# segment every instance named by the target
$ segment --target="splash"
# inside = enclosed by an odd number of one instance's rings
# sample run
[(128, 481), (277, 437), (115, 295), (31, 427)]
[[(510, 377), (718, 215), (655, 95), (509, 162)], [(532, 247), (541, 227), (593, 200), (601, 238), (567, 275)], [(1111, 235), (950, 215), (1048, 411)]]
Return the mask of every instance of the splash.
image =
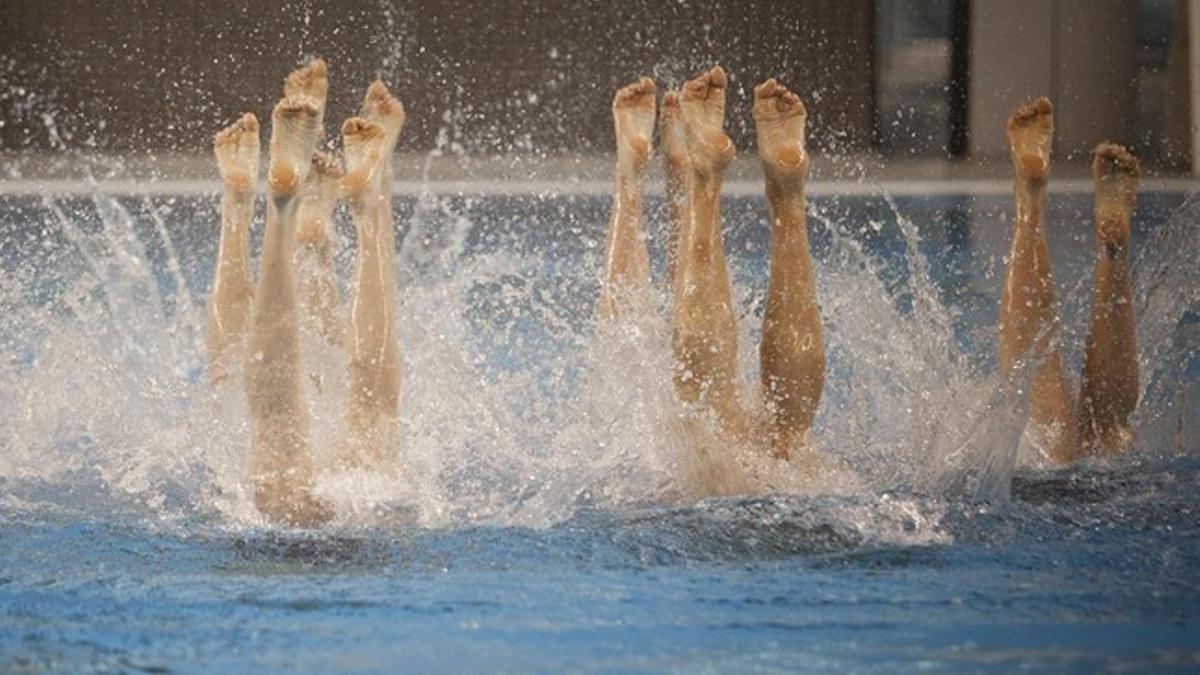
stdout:
[[(322, 473), (318, 490), (336, 503), (346, 525), (502, 523), (541, 526), (566, 520), (582, 508), (619, 509), (685, 497), (697, 468), (694, 450), (669, 431), (682, 415), (670, 387), (669, 330), (662, 319), (642, 319), (598, 329), (591, 318), (599, 266), (597, 253), (569, 237), (530, 235), (556, 219), (602, 227), (604, 201), (561, 195), (481, 200), (424, 196), (419, 199), (401, 250), (399, 329), (405, 369), (400, 438), (395, 469), (380, 475)], [(130, 510), (166, 523), (202, 518), (261, 526), (248, 496), (242, 467), (249, 436), (240, 391), (214, 391), (203, 380), (202, 288), (210, 263), (216, 201), (118, 199), (96, 187), (87, 199), (15, 199), (6, 213), (8, 235), (37, 245), (31, 251), (7, 252), (1, 280), (0, 467), (8, 507), (21, 501), (90, 514)], [(830, 376), (813, 436), (819, 450), (849, 469), (817, 480), (761, 463), (757, 468), (781, 492), (854, 494), (921, 493), (939, 498), (1006, 497), (1024, 420), (1021, 391), (1028, 382), (974, 365), (921, 248), (920, 230), (887, 198), (906, 282), (885, 283), (887, 262), (823, 209), (812, 209), (818, 230), (818, 277), (828, 333)], [(1178, 261), (1143, 254), (1137, 270), (1145, 390), (1137, 419), (1148, 428), (1175, 428), (1179, 392), (1195, 350), (1196, 272)], [(318, 460), (331, 465), (340, 427), (343, 354), (307, 339), (305, 368), (324, 374), (307, 387)], [(1198, 203), (1193, 196), (1142, 246), (1156, 250), (1192, 251)], [(760, 299), (740, 284), (744, 391), (751, 391)], [(732, 460), (754, 465), (754, 454), (729, 448)], [(353, 240), (341, 237), (339, 259), (352, 256)], [(658, 317), (664, 299), (654, 294), (645, 301)], [(1161, 452), (1164, 439), (1150, 435), (1146, 442)]]

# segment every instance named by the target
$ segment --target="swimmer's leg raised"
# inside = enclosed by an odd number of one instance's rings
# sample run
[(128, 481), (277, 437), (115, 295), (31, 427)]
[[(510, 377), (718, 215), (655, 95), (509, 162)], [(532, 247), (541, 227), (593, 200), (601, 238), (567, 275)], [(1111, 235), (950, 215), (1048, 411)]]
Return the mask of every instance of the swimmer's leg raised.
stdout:
[(306, 318), (331, 345), (341, 345), (345, 330), (343, 321), (339, 314), (340, 297), (333, 268), (333, 248), (331, 240), (331, 216), (339, 194), (342, 171), (337, 161), (328, 153), (319, 152), (314, 154), (298, 209), (296, 264), (299, 290)]
[(286, 98), (274, 110), (271, 142), (267, 225), (264, 237), (260, 277), (254, 300), (246, 366), (246, 388), (253, 434), (249, 466), (257, 507), (273, 521), (307, 527), (325, 522), (333, 516), (329, 508), (312, 495), (313, 467), (308, 434), (308, 418), (300, 393), (300, 364), (297, 297), (292, 268), (299, 193), (304, 182), (320, 131), (318, 106), (306, 96)]
[(614, 318), (624, 310), (622, 298), (631, 291), (650, 286), (649, 258), (642, 223), (642, 188), (650, 152), (655, 110), (655, 86), (649, 78), (643, 77), (637, 82), (620, 89), (615, 95), (612, 107), (617, 144), (616, 182), (612, 214), (606, 248), (605, 275), (598, 306), (598, 315), (606, 320)]
[(1130, 220), (1140, 171), (1137, 160), (1122, 147), (1112, 144), (1102, 144), (1096, 148), (1093, 161), (1093, 172), (1095, 187), (1095, 217), (1098, 247), (1091, 315), (1081, 387), (1079, 427), (1083, 450), (1094, 453), (1108, 453), (1127, 449), (1132, 438), (1129, 417), (1133, 413), (1138, 397), (1138, 366), (1129, 256)]
[(382, 190), (385, 131), (380, 124), (361, 118), (352, 118), (343, 125), (342, 131), (348, 166), (343, 187), (356, 226), (358, 249), (346, 344), (349, 358), (349, 384), (347, 417), (355, 447), (347, 461), (353, 466), (385, 460), (398, 407), (399, 381), (398, 343), (395, 333), (394, 240), (386, 225), (391, 219), (379, 212), (391, 208)]
[(259, 124), (254, 115), (247, 113), (236, 122), (217, 134), (213, 142), (223, 187), (221, 202), (221, 230), (218, 257), (207, 310), (207, 345), (210, 382), (219, 383), (227, 379), (234, 365), (244, 358), (244, 343), (253, 295), (253, 286), (249, 266), (249, 231), (254, 211), (255, 185), (257, 180), (259, 161)]
[(719, 66), (686, 83), (680, 97), (689, 163), (687, 218), (680, 233), (673, 318), (673, 350), (678, 364), (675, 379), (677, 392), (684, 401), (699, 404), (714, 413), (724, 433), (736, 441), (745, 440), (747, 432), (745, 413), (737, 398), (737, 329), (732, 304), (732, 293), (720, 229), (720, 191), (724, 172), (735, 152), (732, 142), (723, 131), (727, 77)]
[(679, 93), (669, 91), (663, 98), (660, 114), (660, 136), (664, 152), (666, 185), (665, 194), (668, 220), (667, 271), (667, 285), (673, 301), (676, 287), (676, 274), (680, 233), (686, 218), (688, 174), (690, 170), (688, 162), (685, 131), (682, 122)]
[(772, 219), (772, 248), (769, 286), (760, 349), (762, 386), (770, 421), (770, 442), (777, 457), (788, 459), (797, 442), (804, 437), (811, 425), (823, 389), (825, 362), (821, 321), (806, 230), (806, 204), (805, 189), (808, 170), (808, 158), (804, 145), (806, 111), (798, 97), (771, 79), (756, 88), (754, 112), (759, 150), (766, 178), (766, 191)]
[(402, 104), (393, 96), (382, 82), (377, 80), (369, 86), (364, 97), (360, 116), (383, 127), (384, 135), (382, 144), (383, 154), (382, 171), (380, 177), (382, 193), (386, 206), (378, 211), (377, 215), (380, 219), (380, 231), (386, 237), (388, 250), (395, 254), (395, 226), (392, 200), (394, 185), (394, 159), (395, 149), (406, 120), (406, 113)]
[[(336, 202), (341, 171), (333, 157), (325, 153), (315, 153), (298, 206), (296, 267), (299, 272), (299, 285), (305, 317), (314, 324), (321, 335), (332, 344), (340, 344), (344, 328), (337, 311), (340, 301), (332, 267), (331, 214)], [(284, 79), (284, 97), (301, 97), (311, 102), (317, 109), (317, 124), (320, 129), (320, 136), (324, 136), (323, 124), (328, 88), (327, 66), (322, 59), (314, 59), (303, 67), (292, 72)]]
[(1016, 213), (1013, 240), (1003, 287), (1000, 315), (1000, 360), (1002, 367), (1009, 368), (1025, 357), (1043, 359), (1035, 375), (1030, 398), (1030, 419), (1043, 429), (1056, 430), (1049, 451), (1053, 460), (1069, 461), (1075, 453), (1077, 444), (1071, 398), (1063, 374), (1058, 344), (1059, 322), (1055, 300), (1055, 289), (1043, 227), (1053, 129), (1052, 108), (1048, 99), (1040, 98), (1020, 108), (1009, 118), (1007, 130), (1016, 177), (1015, 183)]

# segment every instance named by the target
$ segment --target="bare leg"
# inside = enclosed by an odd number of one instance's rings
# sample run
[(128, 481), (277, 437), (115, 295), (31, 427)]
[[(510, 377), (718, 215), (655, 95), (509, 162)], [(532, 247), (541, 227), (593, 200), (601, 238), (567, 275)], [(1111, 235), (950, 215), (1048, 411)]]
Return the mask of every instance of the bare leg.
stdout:
[(684, 84), (681, 104), (690, 169), (687, 217), (680, 234), (673, 319), (673, 347), (678, 369), (675, 378), (676, 388), (683, 401), (700, 404), (714, 413), (724, 433), (736, 441), (745, 441), (747, 432), (745, 413), (737, 399), (737, 337), (730, 282), (724, 256), (720, 224), (719, 201), (723, 172), (735, 153), (732, 142), (723, 131), (726, 78), (724, 71), (718, 67)]
[(400, 382), (399, 346), (395, 330), (396, 321), (394, 275), (395, 237), (391, 197), (393, 182), (393, 153), (405, 121), (405, 112), (401, 103), (391, 95), (383, 83), (377, 80), (369, 86), (362, 105), (362, 116), (346, 121), (342, 130), (349, 168), (342, 185), (352, 210), (358, 241), (356, 272), (353, 284), (347, 342), (350, 388), (347, 401), (347, 419), (351, 429), (353, 446), (347, 460), (352, 465), (375, 464), (386, 458), (392, 442), (399, 402)]
[(807, 237), (805, 188), (808, 170), (808, 157), (804, 148), (806, 111), (797, 96), (771, 79), (755, 89), (754, 113), (759, 151), (766, 178), (766, 191), (772, 218), (772, 250), (769, 287), (760, 348), (762, 388), (770, 417), (770, 440), (776, 457), (787, 459), (796, 443), (804, 437), (811, 425), (823, 390), (825, 362), (821, 322)]
[(346, 412), (355, 446), (348, 460), (352, 465), (373, 464), (385, 459), (398, 406), (399, 388), (398, 344), (395, 333), (394, 258), (394, 236), (384, 225), (391, 220), (379, 212), (390, 208), (382, 189), (385, 131), (380, 124), (361, 118), (352, 118), (343, 125), (342, 131), (349, 170), (343, 180), (343, 188), (351, 208), (358, 238), (358, 254), (347, 338), (350, 386)]
[(259, 162), (259, 125), (254, 115), (247, 113), (236, 122), (217, 134), (214, 141), (214, 149), (223, 185), (221, 204), (221, 229), (218, 259), (208, 306), (207, 341), (210, 380), (215, 384), (227, 380), (234, 365), (244, 358), (244, 344), (253, 294), (253, 284), (250, 273), (248, 237), (254, 210), (254, 194)]
[(333, 269), (333, 252), (330, 237), (331, 215), (339, 193), (342, 170), (337, 161), (327, 153), (319, 152), (314, 154), (299, 206), (297, 236), (296, 267), (299, 277), (299, 289), (308, 322), (332, 345), (342, 345), (344, 326), (338, 314), (340, 298)]
[[(274, 109), (270, 153), (268, 214), (263, 249), (260, 278), (254, 299), (246, 371), (246, 388), (253, 433), (249, 470), (255, 486), (256, 506), (275, 522), (306, 526), (322, 524), (332, 517), (331, 509), (312, 495), (313, 469), (308, 436), (308, 418), (300, 393), (300, 365), (297, 298), (292, 266), (299, 195), (310, 166), (310, 160), (321, 131), (321, 107), (310, 96), (287, 97)], [(314, 62), (305, 68), (314, 79), (324, 77), (324, 63)]]
[(1098, 239), (1098, 254), (1090, 323), (1081, 388), (1079, 428), (1084, 451), (1095, 453), (1109, 453), (1127, 449), (1132, 439), (1129, 420), (1138, 400), (1138, 368), (1129, 258), (1130, 220), (1140, 171), (1137, 160), (1122, 147), (1112, 144), (1102, 144), (1095, 149), (1093, 164), (1095, 187), (1095, 217)]
[(673, 295), (676, 287), (676, 274), (680, 233), (686, 218), (687, 194), (687, 183), (689, 171), (685, 132), (682, 121), (679, 95), (675, 92), (668, 92), (663, 99), (660, 114), (660, 136), (664, 151), (666, 179), (666, 199), (668, 218), (667, 285)]
[(368, 87), (362, 106), (361, 117), (369, 121), (379, 124), (384, 130), (383, 146), (383, 160), (381, 178), (382, 194), (385, 201), (385, 208), (379, 210), (380, 228), (389, 243), (390, 250), (394, 255), (395, 247), (395, 226), (392, 205), (392, 193), (394, 185), (394, 151), (406, 120), (406, 115), (403, 105), (391, 94), (383, 83), (377, 80)]
[(1015, 174), (1016, 215), (1013, 241), (1003, 289), (1000, 316), (1000, 361), (1002, 367), (1009, 368), (1024, 358), (1042, 358), (1034, 379), (1030, 402), (1030, 419), (1042, 431), (1048, 432), (1048, 454), (1057, 461), (1068, 461), (1074, 456), (1077, 443), (1070, 395), (1062, 373), (1061, 359), (1057, 343), (1059, 328), (1054, 286), (1043, 228), (1053, 124), (1051, 103), (1046, 99), (1040, 98), (1018, 109), (1009, 119), (1007, 129)]
[(620, 89), (615, 95), (612, 108), (617, 142), (617, 167), (613, 211), (608, 235), (604, 283), (601, 290), (598, 312), (603, 319), (613, 319), (624, 310), (623, 296), (634, 290), (648, 287), (650, 283), (649, 257), (642, 225), (642, 187), (650, 153), (655, 111), (655, 85), (648, 77), (642, 77), (639, 81)]

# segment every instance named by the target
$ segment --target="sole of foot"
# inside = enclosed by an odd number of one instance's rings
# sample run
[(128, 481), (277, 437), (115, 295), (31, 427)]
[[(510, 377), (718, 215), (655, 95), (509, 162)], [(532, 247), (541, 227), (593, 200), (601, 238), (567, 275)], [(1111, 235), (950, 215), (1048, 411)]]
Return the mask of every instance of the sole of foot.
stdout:
[(684, 84), (681, 96), (681, 115), (684, 124), (687, 150), (690, 164), (697, 171), (708, 174), (717, 173), (724, 169), (733, 158), (735, 151), (731, 139), (723, 132), (727, 78), (723, 69), (717, 66)]
[(315, 57), (304, 66), (293, 71), (285, 78), (283, 92), (285, 97), (307, 97), (313, 101), (323, 116), (328, 90), (328, 74), (326, 61)]
[(320, 111), (316, 102), (307, 96), (293, 96), (281, 100), (274, 109), (272, 116), (271, 155), (270, 159), (269, 184), (273, 190), (286, 194), (294, 194), (303, 185), (311, 164), (311, 158), (321, 133)]
[(213, 145), (218, 167), (223, 182), (227, 189), (242, 192), (251, 191), (257, 178), (260, 155), (259, 124), (254, 114), (246, 113), (235, 122), (216, 134)]
[(361, 117), (382, 127), (384, 134), (383, 149), (389, 154), (395, 147), (406, 120), (406, 113), (403, 104), (389, 92), (388, 88), (380, 80), (376, 80), (368, 88), (364, 98), (362, 106)]
[(1103, 143), (1094, 148), (1092, 165), (1097, 213), (1097, 231), (1100, 242), (1106, 245), (1123, 244), (1128, 241), (1130, 223), (1129, 221), (1140, 175), (1140, 166), (1138, 160), (1122, 146), (1111, 143)]
[(359, 117), (352, 117), (344, 123), (341, 130), (348, 169), (341, 181), (342, 191), (347, 197), (353, 199), (363, 196), (368, 189), (373, 187), (378, 188), (381, 180), (381, 162), (383, 155), (386, 132), (383, 126), (375, 122)]
[(616, 91), (612, 105), (615, 131), (617, 138), (618, 163), (639, 172), (644, 170), (649, 158), (655, 117), (655, 100), (656, 88), (654, 82), (648, 77), (641, 77), (638, 81)]
[(1053, 119), (1053, 107), (1048, 98), (1040, 97), (1020, 107), (1012, 113), (1008, 120), (1006, 129), (1010, 146), (1012, 161), (1018, 177), (1023, 180), (1044, 182), (1048, 179), (1051, 148), (1054, 128)]
[(753, 115), (755, 122), (758, 151), (768, 176), (787, 184), (801, 183), (806, 176), (808, 169), (808, 158), (805, 148), (806, 110), (799, 97), (773, 79), (769, 79), (754, 89)]
[(659, 114), (660, 137), (668, 167), (672, 172), (679, 172), (687, 167), (687, 154), (685, 130), (683, 125), (680, 98), (678, 92), (671, 91), (666, 93), (663, 98)]

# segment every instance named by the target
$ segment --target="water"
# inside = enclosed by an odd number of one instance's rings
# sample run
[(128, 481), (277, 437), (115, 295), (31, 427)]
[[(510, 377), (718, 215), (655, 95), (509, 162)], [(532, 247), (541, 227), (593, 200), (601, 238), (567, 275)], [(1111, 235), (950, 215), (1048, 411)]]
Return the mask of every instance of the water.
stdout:
[[(994, 373), (995, 318), (1012, 206), (1006, 196), (817, 197), (809, 218), (831, 365), (815, 433), (819, 448), (845, 468), (816, 480), (759, 465), (778, 494), (740, 499), (685, 500), (691, 456), (665, 432), (673, 419), (663, 325), (627, 324), (597, 343), (593, 321), (608, 198), (564, 194), (398, 198), (401, 342), (404, 359), (402, 457), (393, 476), (321, 474), (318, 490), (338, 505), (338, 521), (322, 533), (281, 530), (261, 521), (248, 501), (242, 465), (249, 438), (237, 395), (214, 393), (203, 381), (203, 305), (216, 246), (216, 197), (115, 197), (98, 191), (88, 197), (0, 197), (0, 619), (0, 669), (167, 671), (290, 670), (685, 671), (1193, 671), (1200, 663), (1200, 541), (1197, 522), (1198, 274), (1194, 264), (1200, 203), (1176, 193), (1145, 193), (1135, 215), (1134, 248), (1144, 391), (1133, 454), (1051, 470), (1031, 452), (1019, 457), (1020, 385)], [(1053, 195), (1049, 221), (1070, 372), (1079, 371), (1093, 257), (1087, 195)], [(726, 240), (740, 313), (745, 382), (753, 385), (768, 241), (761, 197), (725, 199)], [(338, 437), (340, 356), (310, 342), (307, 353), (317, 458), (331, 454)], [(342, 215), (337, 262), (345, 277), (353, 261), (353, 232)], [(661, 203), (651, 200), (652, 255), (662, 261)]]

